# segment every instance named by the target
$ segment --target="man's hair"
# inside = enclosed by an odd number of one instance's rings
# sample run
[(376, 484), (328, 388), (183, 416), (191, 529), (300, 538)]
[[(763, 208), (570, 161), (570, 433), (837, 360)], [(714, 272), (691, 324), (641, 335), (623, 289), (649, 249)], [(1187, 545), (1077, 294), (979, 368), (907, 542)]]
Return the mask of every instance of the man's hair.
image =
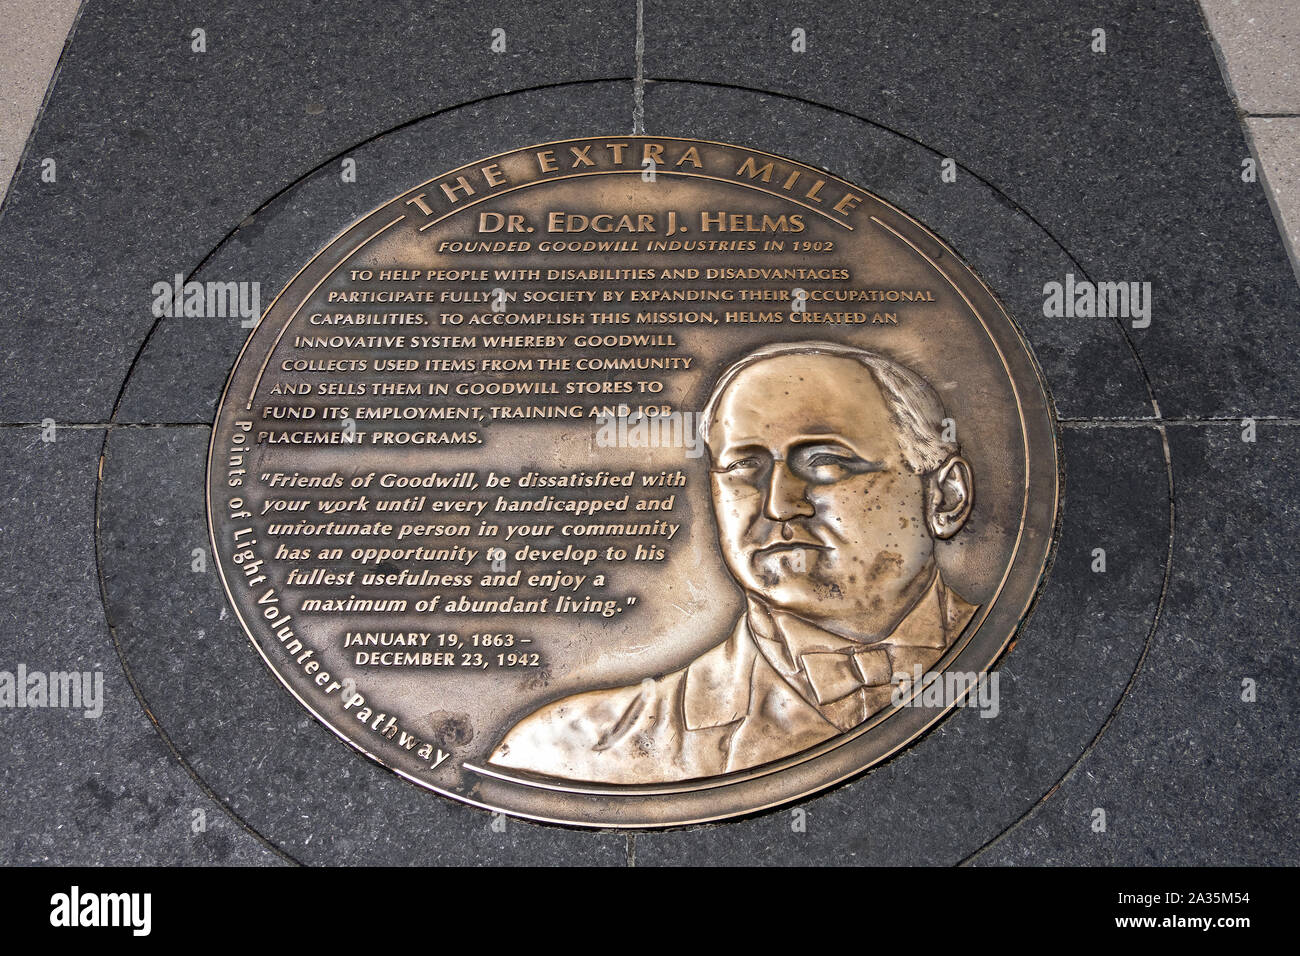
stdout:
[(936, 392), (921, 376), (904, 366), (870, 350), (829, 342), (812, 341), (770, 344), (749, 353), (727, 368), (718, 379), (701, 415), (700, 433), (707, 444), (709, 432), (720, 398), (736, 376), (746, 368), (765, 360), (784, 355), (817, 354), (854, 360), (866, 368), (881, 391), (897, 432), (904, 459), (912, 470), (923, 475), (938, 469), (959, 451), (959, 444), (943, 439), (944, 408)]

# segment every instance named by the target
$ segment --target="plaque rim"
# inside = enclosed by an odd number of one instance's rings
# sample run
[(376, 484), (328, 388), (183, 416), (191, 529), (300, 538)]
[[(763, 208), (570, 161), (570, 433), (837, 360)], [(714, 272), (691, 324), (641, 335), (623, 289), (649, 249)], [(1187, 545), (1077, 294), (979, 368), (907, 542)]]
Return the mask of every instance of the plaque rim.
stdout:
[[(660, 830), (751, 817), (838, 787), (874, 768), (916, 743), (960, 707), (971, 688), (945, 707), (886, 708), (850, 730), (784, 758), (733, 773), (661, 784), (587, 784), (483, 766), (464, 760), (460, 765), (486, 785), (489, 797), (479, 799), (426, 780), (396, 766), (324, 717), (290, 682), (253, 635), (233, 592), (220, 556), (213, 503), (213, 466), (219, 426), (236, 374), (265, 319), (299, 279), (341, 241), (381, 211), (431, 184), (506, 156), (544, 148), (603, 139), (701, 144), (775, 159), (815, 173), (869, 196), (933, 243), (959, 265), (957, 278), (974, 279), (976, 296), (983, 295), (1005, 322), (1011, 341), (1003, 344), (957, 280), (903, 235), (873, 215), (872, 219), (923, 258), (963, 299), (993, 345), (1016, 400), (1025, 473), (1021, 515), (1014, 546), (996, 590), (985, 603), (979, 618), (932, 667), (944, 672), (958, 664), (997, 613), (999, 634), (1004, 620), (1013, 620), (1004, 638), (979, 644), (981, 665), (970, 670), (983, 674), (993, 670), (1020, 636), (1049, 578), (1060, 536), (1065, 482), (1059, 421), (1049, 385), (1028, 338), (1002, 301), (972, 266), (941, 235), (890, 200), (828, 170), (782, 154), (728, 142), (673, 135), (597, 134), (524, 144), (463, 163), (413, 185), (353, 219), (306, 260), (275, 295), (248, 334), (231, 365), (213, 413), (204, 472), (204, 499), (209, 541), (225, 599), (248, 640), (279, 683), (314, 718), (348, 746), (386, 770), (436, 794), (471, 806), (541, 823), (588, 830)], [(777, 777), (837, 755), (846, 768), (765, 799), (742, 801), (744, 805), (682, 815), (653, 813), (656, 798), (715, 793)], [(630, 819), (597, 818), (623, 814), (535, 812), (490, 799), (498, 785), (566, 796), (647, 800), (650, 813)], [(351, 247), (295, 308), (272, 342), (248, 395), (251, 409), (264, 373), (282, 337), (319, 285), (382, 233), (408, 217), (404, 213)], [(641, 175), (639, 167), (553, 176), (480, 197), (426, 225), (420, 230), (515, 189), (595, 175)], [(857, 743), (892, 719), (903, 732), (864, 762), (845, 753), (844, 748)], [(1042, 557), (1026, 568), (1020, 560), (1032, 512), (1046, 510), (1049, 520), (1039, 519)], [(1027, 596), (1015, 612), (998, 605), (1012, 577), (1033, 579)], [(1021, 386), (1027, 370), (1044, 413), (1041, 421), (1029, 421)], [(661, 168), (658, 175), (707, 180), (754, 189), (743, 181)], [(1031, 444), (1044, 444), (1051, 457), (1050, 481), (1041, 457), (1031, 470)], [(853, 227), (790, 197), (792, 201), (851, 231)], [(1030, 497), (1036, 475), (1051, 499)], [(1027, 364), (1019, 380), (1008, 365), (1011, 357)], [(1019, 345), (1010, 358), (1003, 349), (1005, 344)]]

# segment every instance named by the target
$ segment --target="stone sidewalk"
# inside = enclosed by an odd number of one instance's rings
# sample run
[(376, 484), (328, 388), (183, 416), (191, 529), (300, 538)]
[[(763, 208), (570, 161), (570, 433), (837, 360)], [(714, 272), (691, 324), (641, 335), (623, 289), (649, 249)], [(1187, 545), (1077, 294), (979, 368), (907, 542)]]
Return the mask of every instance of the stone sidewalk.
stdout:
[[(595, 0), (537, 10), (501, 0), (439, 6), (399, 2), (380, 20), (355, 4), (320, 2), (288, 39), (241, 3), (210, 3), (197, 13), (163, 2), (33, 5), (5, 2), (5, 47), (3, 160), (18, 165), (0, 211), (0, 301), (8, 326), (0, 401), (0, 550), (6, 567), (0, 613), (12, 640), (1, 665), (104, 672), (105, 712), (94, 721), (55, 711), (0, 711), (7, 738), (0, 861), (11, 863), (704, 863), (1163, 864), (1300, 863), (1293, 795), (1300, 775), (1294, 727), (1299, 641), (1292, 541), (1298, 520), (1292, 457), (1300, 441), (1300, 293), (1279, 221), (1297, 248), (1297, 17), (1293, 4), (1187, 0), (837, 5), (757, 2), (722, 10), (676, 0)], [(728, 824), (640, 834), (585, 832), (513, 821), (499, 833), (486, 814), (418, 790), (351, 752), (280, 690), (229, 617), (216, 575), (190, 574), (191, 550), (203, 542), (202, 472), (214, 406), (241, 337), (235, 329), (154, 320), (148, 290), (160, 277), (249, 275), (278, 290), (312, 252), (363, 212), (434, 172), (528, 142), (632, 130), (744, 143), (822, 165), (899, 204), (963, 252), (1027, 329), (1056, 401), (1067, 473), (1062, 538), (1042, 599), (1002, 671), (1007, 701), (997, 743), (972, 711), (959, 712), (908, 750), (850, 783), (807, 801), (808, 831), (795, 833), (780, 810)], [(1148, 329), (1117, 321), (1090, 339), (1041, 318), (1042, 285), (1065, 274), (1153, 283), (1157, 309)], [(266, 703), (255, 726), (208, 707), (223, 690)], [(334, 168), (347, 155), (366, 171), (353, 190), (340, 189)], [(1111, 556), (1106, 576), (1088, 570), (1092, 548)], [(206, 652), (194, 660), (176, 652), (179, 633)], [(956, 160), (958, 183), (940, 182), (942, 159)], [(490, 30), (506, 30), (507, 53), (490, 51)], [(791, 52), (793, 29), (807, 30), (807, 53)]]

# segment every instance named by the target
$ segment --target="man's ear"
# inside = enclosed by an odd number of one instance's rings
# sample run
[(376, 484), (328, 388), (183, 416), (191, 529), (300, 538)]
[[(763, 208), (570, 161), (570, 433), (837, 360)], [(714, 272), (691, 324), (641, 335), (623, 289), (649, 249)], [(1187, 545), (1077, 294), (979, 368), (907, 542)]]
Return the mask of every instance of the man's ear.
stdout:
[(926, 512), (927, 525), (934, 538), (948, 539), (957, 533), (965, 523), (973, 505), (973, 481), (971, 468), (967, 461), (958, 455), (954, 455), (943, 466), (925, 476)]

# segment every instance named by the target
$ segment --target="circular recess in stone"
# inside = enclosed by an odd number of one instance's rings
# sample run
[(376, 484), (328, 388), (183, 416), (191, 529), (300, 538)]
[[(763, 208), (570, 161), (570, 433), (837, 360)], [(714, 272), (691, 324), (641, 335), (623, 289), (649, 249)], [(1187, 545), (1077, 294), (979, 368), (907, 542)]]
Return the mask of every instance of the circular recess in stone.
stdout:
[[(275, 683), (234, 623), (213, 574), (190, 571), (192, 550), (204, 544), (202, 488), (208, 429), (224, 377), (247, 333), (235, 321), (164, 319), (155, 327), (125, 388), (118, 422), (168, 422), (177, 428), (114, 430), (107, 445), (100, 500), (99, 546), (108, 610), (125, 662), (158, 725), (193, 768), (245, 822), (299, 860), (398, 861), (547, 854), (594, 861), (618, 856), (619, 839), (515, 822), (500, 837), (480, 814), (426, 793), (359, 758), (308, 718)], [(1050, 788), (1096, 734), (1120, 694), (1144, 642), (1160, 589), (1167, 533), (1167, 496), (1113, 498), (1115, 483), (1164, 484), (1163, 462), (1155, 434), (1066, 431), (1062, 447), (1068, 482), (1057, 561), (1034, 614), (1000, 667), (1002, 696), (996, 718), (964, 709), (901, 755), (806, 805), (838, 821), (831, 829), (865, 859), (953, 861), (969, 854), (1018, 819)], [(936, 154), (888, 131), (801, 103), (742, 91), (702, 93), (690, 84), (656, 84), (653, 115), (682, 115), (665, 133), (735, 140), (816, 160), (916, 214), (957, 246), (1007, 304), (1033, 347), (1062, 416), (1144, 414), (1145, 386), (1118, 333), (1099, 325), (1054, 326), (1033, 317), (1034, 285), (1073, 266), (1067, 255), (993, 189), (971, 178), (961, 192), (941, 193), (932, 181)], [(611, 83), (505, 97), (430, 118), (352, 152), (361, 170), (384, 170), (387, 178), (359, 179), (355, 193), (341, 188), (333, 162), (284, 193), (213, 252), (195, 280), (254, 278), (280, 287), (307, 256), (369, 207), (445, 168), (526, 143), (619, 128), (626, 89)], [(789, 828), (784, 819), (760, 816), (752, 820), (643, 837), (638, 850), (685, 858), (724, 841), (753, 845)], [(1084, 558), (1099, 542), (1122, 559), (1124, 574), (1092, 575)], [(1102, 355), (1104, 375), (1079, 368)], [(817, 852), (815, 839), (790, 852)]]

